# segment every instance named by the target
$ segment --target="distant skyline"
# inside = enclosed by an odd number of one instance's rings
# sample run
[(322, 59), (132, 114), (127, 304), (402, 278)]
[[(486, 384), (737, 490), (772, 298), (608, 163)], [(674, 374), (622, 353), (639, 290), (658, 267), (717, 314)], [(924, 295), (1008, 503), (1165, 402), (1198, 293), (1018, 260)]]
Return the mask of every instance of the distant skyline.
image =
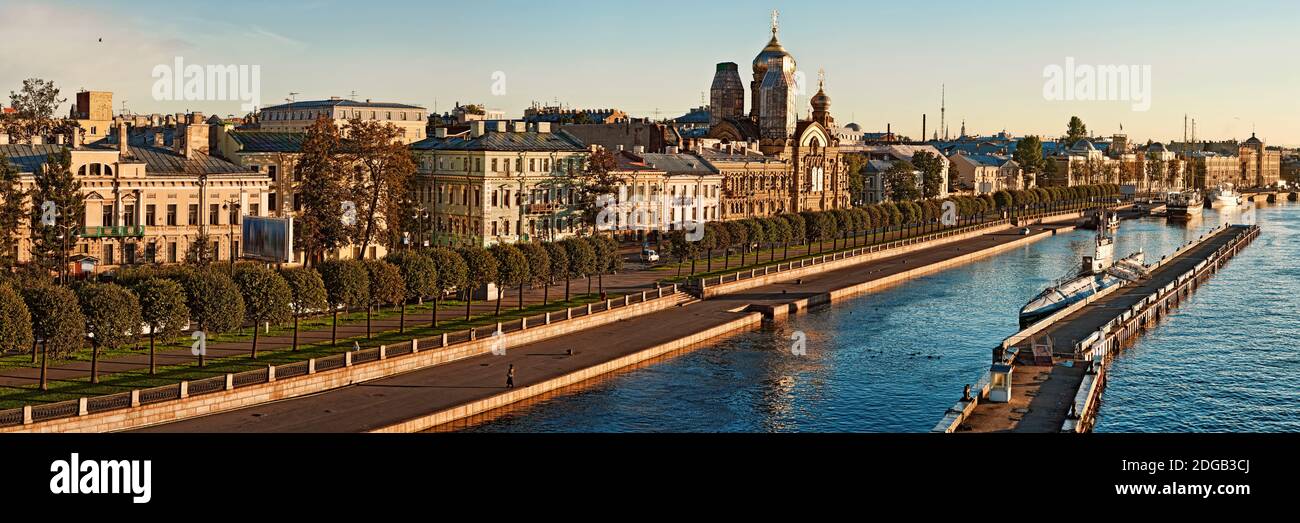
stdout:
[[(1071, 115), (1080, 116), (1095, 135), (1123, 131), (1138, 142), (1182, 140), (1184, 114), (1197, 120), (1198, 139), (1246, 139), (1254, 131), (1271, 145), (1300, 146), (1300, 73), (1284, 59), (1299, 46), (1300, 5), (1282, 0), (1262, 0), (1230, 7), (1209, 1), (1050, 3), (1016, 0), (982, 3), (950, 1), (914, 2), (596, 2), (349, 2), (339, 1), (190, 3), (152, 0), (99, 2), (8, 0), (0, 8), (0, 91), (4, 102), (29, 76), (53, 80), (71, 102), (80, 88), (114, 92), (114, 112), (165, 113), (242, 114), (238, 101), (156, 101), (151, 94), (153, 68), (182, 56), (187, 64), (260, 65), (262, 106), (280, 103), (294, 91), (299, 101), (337, 96), (417, 104), (444, 113), (456, 103), (481, 103), (516, 118), (533, 102), (588, 108), (618, 107), (635, 116), (672, 118), (702, 104), (718, 62), (737, 62), (748, 89), (750, 63), (769, 38), (770, 10), (780, 9), (780, 39), (816, 91), (817, 70), (823, 69), (836, 123), (858, 122), (866, 132), (886, 129), (919, 139), (923, 112), (928, 115), (928, 135), (939, 129), (941, 85), (946, 84), (949, 134), (958, 135), (963, 118), (971, 134), (1014, 133), (1059, 137)], [(1150, 110), (1138, 111), (1127, 101), (1048, 101), (1043, 96), (1045, 67), (1064, 65), (1069, 58), (1080, 64), (1150, 66), (1152, 81)], [(494, 72), (505, 73), (504, 95), (493, 94)], [(800, 99), (800, 114), (808, 112), (806, 95)]]

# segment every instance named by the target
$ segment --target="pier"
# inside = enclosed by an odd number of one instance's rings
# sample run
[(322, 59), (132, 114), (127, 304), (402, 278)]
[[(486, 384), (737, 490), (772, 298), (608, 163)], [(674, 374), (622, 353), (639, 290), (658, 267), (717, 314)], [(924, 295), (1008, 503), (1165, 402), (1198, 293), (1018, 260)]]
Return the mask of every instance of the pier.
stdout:
[(1113, 287), (1060, 311), (1009, 338), (993, 349), (993, 365), (971, 389), (970, 398), (962, 398), (947, 412), (932, 432), (1086, 432), (1092, 429), (1109, 367), (1115, 356), (1187, 298), (1260, 233), (1258, 226), (1232, 225), (1216, 229), (1187, 244), (1151, 266), (1150, 274), (1135, 282)]

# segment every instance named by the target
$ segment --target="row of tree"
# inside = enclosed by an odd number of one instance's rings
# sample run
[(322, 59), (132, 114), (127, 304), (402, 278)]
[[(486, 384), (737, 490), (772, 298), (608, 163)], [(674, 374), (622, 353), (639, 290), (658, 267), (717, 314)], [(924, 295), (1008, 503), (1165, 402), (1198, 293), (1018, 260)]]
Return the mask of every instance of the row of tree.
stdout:
[[(499, 244), (491, 247), (441, 248), (395, 251), (382, 260), (324, 260), (314, 266), (276, 270), (257, 263), (238, 263), (232, 273), (221, 268), (188, 265), (128, 267), (117, 270), (108, 278), (60, 287), (34, 271), (15, 272), (0, 282), (0, 350), (31, 351), (33, 364), (39, 357), (66, 357), (82, 347), (86, 339), (91, 343), (92, 382), (98, 382), (98, 359), (101, 349), (116, 349), (138, 343), (143, 335), (148, 337), (151, 373), (155, 371), (155, 341), (171, 341), (187, 328), (211, 334), (229, 332), (248, 324), (254, 326), (250, 357), (257, 358), (259, 326), (293, 321), (293, 351), (298, 349), (299, 319), (328, 312), (332, 316), (332, 343), (337, 341), (338, 312), (362, 309), (367, 310), (367, 336), (372, 335), (372, 313), (383, 306), (401, 306), (400, 330), (405, 331), (406, 304), (433, 299), (431, 326), (437, 327), (437, 308), (442, 297), (459, 292), (466, 301), (466, 321), (476, 291), (491, 283), (499, 287), (495, 312), (499, 316), (506, 289), (518, 288), (518, 308), (523, 309), (525, 286), (544, 285), (543, 303), (549, 303), (549, 286), (564, 280), (566, 302), (570, 297), (570, 281), (576, 278), (588, 278), (588, 293), (594, 277), (603, 293), (603, 275), (622, 270), (617, 242), (609, 237), (574, 238), (552, 243)], [(205, 364), (201, 351), (198, 365)]]
[[(706, 272), (712, 272), (713, 253), (718, 250), (729, 255), (734, 249), (741, 254), (740, 266), (745, 266), (747, 257), (752, 251), (755, 263), (759, 261), (759, 251), (770, 248), (769, 261), (774, 261), (778, 246), (782, 251), (782, 259), (788, 258), (789, 245), (818, 242), (818, 248), (824, 251), (824, 241), (832, 241), (832, 250), (839, 248), (841, 239), (845, 246), (858, 246), (861, 241), (873, 243), (895, 230), (904, 237), (914, 233), (923, 233), (943, 227), (944, 200), (930, 199), (917, 201), (891, 201), (854, 208), (784, 214), (774, 216), (704, 224), (704, 235), (694, 241), (687, 230), (676, 230), (668, 233), (666, 253), (676, 258), (679, 263), (691, 260), (691, 276), (696, 273), (696, 261), (702, 254), (707, 259)], [(1113, 185), (1037, 188), (1026, 190), (1003, 191), (977, 196), (958, 196), (947, 199), (954, 203), (956, 213), (950, 226), (962, 226), (986, 220), (996, 211), (998, 217), (1057, 210), (1089, 204), (1098, 198), (1117, 195), (1120, 187)], [(724, 270), (730, 267), (730, 256), (724, 258)]]

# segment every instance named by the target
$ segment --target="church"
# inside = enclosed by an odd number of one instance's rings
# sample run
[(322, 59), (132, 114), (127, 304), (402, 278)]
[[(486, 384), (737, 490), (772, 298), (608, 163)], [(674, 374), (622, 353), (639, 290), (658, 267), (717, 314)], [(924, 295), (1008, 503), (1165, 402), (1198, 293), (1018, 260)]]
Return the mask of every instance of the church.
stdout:
[(835, 123), (830, 113), (831, 101), (824, 88), (824, 78), (819, 78), (819, 90), (810, 100), (810, 119), (799, 119), (797, 103), (798, 86), (795, 59), (779, 42), (777, 16), (774, 10), (770, 40), (753, 61), (753, 78), (749, 85), (749, 113), (745, 112), (746, 96), (736, 63), (719, 63), (710, 92), (710, 128), (708, 137), (716, 149), (726, 150), (728, 154), (704, 154), (724, 175), (723, 220), (730, 220), (784, 213), (849, 208), (850, 200), (846, 166), (840, 157), (839, 140), (832, 131)]

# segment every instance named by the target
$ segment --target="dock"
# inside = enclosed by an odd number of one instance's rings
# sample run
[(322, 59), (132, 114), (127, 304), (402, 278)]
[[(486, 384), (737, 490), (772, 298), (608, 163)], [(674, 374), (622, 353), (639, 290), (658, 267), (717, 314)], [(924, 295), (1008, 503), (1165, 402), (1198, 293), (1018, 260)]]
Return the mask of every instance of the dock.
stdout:
[(1187, 298), (1259, 234), (1259, 226), (1227, 225), (1211, 231), (1151, 265), (1150, 274), (1138, 281), (1112, 287), (1071, 306), (1010, 337), (993, 349), (993, 365), (945, 414), (932, 432), (1086, 432), (1091, 431), (1106, 380), (1106, 372), (1115, 356)]

